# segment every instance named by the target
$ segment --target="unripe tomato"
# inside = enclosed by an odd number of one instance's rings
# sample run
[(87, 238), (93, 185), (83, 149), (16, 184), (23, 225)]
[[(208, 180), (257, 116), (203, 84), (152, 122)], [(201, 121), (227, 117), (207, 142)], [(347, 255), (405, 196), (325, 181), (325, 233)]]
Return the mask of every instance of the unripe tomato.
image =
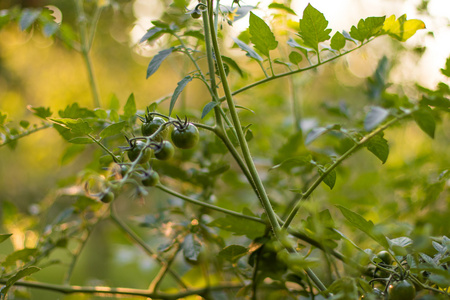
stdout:
[(160, 160), (167, 160), (173, 157), (175, 149), (174, 148), (172, 144), (168, 141), (163, 141), (154, 152), (156, 158)]
[(145, 144), (145, 143), (141, 141), (136, 141), (135, 145), (131, 148), (133, 149), (128, 150), (127, 154), (129, 159), (134, 162), (138, 157), (142, 150), (143, 152), (141, 158), (140, 158), (138, 163), (141, 164), (147, 163), (150, 160), (152, 153), (150, 148), (145, 148), (144, 150)]
[[(144, 122), (141, 127), (141, 131), (143, 136), (149, 136), (151, 135), (157, 131), (159, 127), (165, 123), (164, 119), (160, 117), (154, 117), (148, 122)], [(156, 140), (162, 140), (166, 135), (167, 134), (165, 130), (164, 130), (157, 135)]]
[(113, 192), (110, 191), (105, 193), (100, 197), (101, 202), (105, 203), (109, 203), (113, 201), (115, 196)]
[(183, 149), (188, 149), (192, 148), (198, 143), (199, 139), (199, 133), (197, 127), (191, 123), (187, 123), (177, 127), (172, 131), (171, 137), (173, 142), (176, 147)]
[(410, 282), (406, 280), (402, 280), (389, 286), (388, 291), (389, 296), (388, 299), (391, 300), (412, 300), (415, 298), (416, 292), (415, 288)]
[(191, 13), (191, 17), (195, 19), (199, 19), (202, 15), (200, 10), (196, 9)]
[(152, 187), (157, 185), (159, 182), (159, 176), (157, 172), (153, 170), (149, 170), (151, 171), (147, 171), (143, 179), (142, 180), (143, 185), (148, 187)]
[(389, 252), (382, 250), (384, 251), (380, 251), (377, 255), (377, 257), (381, 259), (384, 264), (389, 265), (391, 264), (393, 260), (391, 254), (390, 256)]

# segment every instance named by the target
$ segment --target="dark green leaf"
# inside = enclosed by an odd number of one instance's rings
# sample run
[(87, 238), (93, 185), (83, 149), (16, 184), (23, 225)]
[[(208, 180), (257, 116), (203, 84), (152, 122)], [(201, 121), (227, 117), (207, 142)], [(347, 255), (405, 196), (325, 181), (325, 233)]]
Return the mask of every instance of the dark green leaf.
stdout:
[(380, 159), (383, 164), (385, 163), (388, 157), (389, 153), (389, 146), (387, 140), (385, 139), (384, 138), (382, 133), (376, 135), (367, 142), (366, 146), (369, 151), (373, 153), (376, 157)]
[(301, 54), (295, 51), (292, 51), (289, 55), (289, 61), (294, 64), (297, 65), (302, 61), (303, 57)]
[(249, 31), (251, 36), (250, 38), (251, 42), (255, 45), (255, 48), (265, 55), (269, 57), (269, 51), (274, 49), (278, 46), (278, 42), (276, 41), (275, 37), (269, 27), (262, 19), (257, 16), (252, 12), (250, 12), (250, 24)]
[(203, 109), (201, 117), (202, 119), (215, 107), (220, 104), (220, 102), (214, 101), (207, 103)]
[(248, 253), (248, 249), (247, 248), (240, 245), (231, 245), (226, 247), (219, 252), (218, 256), (224, 259), (233, 263), (234, 263), (240, 258)]
[(27, 108), (30, 111), (36, 116), (45, 120), (53, 114), (50, 110), (50, 109), (48, 106), (47, 108), (43, 107), (33, 107), (30, 105), (28, 105)]
[(427, 106), (421, 106), (418, 110), (413, 112), (413, 117), (418, 126), (427, 134), (432, 138), (434, 138), (436, 123), (431, 109)]
[(198, 255), (200, 254), (201, 248), (202, 247), (200, 242), (196, 240), (195, 236), (192, 234), (187, 234), (184, 239), (182, 249), (183, 247), (183, 255), (189, 260), (193, 261), (197, 261), (198, 259)]
[(385, 20), (385, 16), (381, 17), (369, 17), (365, 19), (361, 19), (358, 23), (357, 27), (353, 26), (352, 27), (350, 32), (350, 36), (355, 39), (361, 42), (374, 36), (381, 31), (382, 28)]
[(383, 108), (375, 106), (373, 106), (368, 113), (364, 121), (364, 128), (366, 131), (370, 131), (375, 128), (375, 127), (386, 119), (389, 115), (389, 111)]
[(249, 46), (243, 42), (236, 38), (233, 38), (234, 41), (242, 50), (247, 52), (247, 56), (261, 62), (263, 61), (262, 57)]
[(5, 259), (3, 263), (4, 266), (11, 266), (15, 265), (19, 261), (23, 262), (27, 262), (34, 256), (37, 251), (37, 249), (33, 248), (23, 248), (25, 249), (18, 250), (8, 255)]
[(374, 240), (382, 246), (387, 249), (389, 245), (386, 237), (374, 231), (374, 225), (372, 221), (367, 221), (360, 215), (342, 206), (338, 205), (337, 207), (339, 208), (341, 212), (348, 221), (355, 227), (359, 229), (365, 233)]
[(293, 10), (289, 7), (281, 3), (277, 3), (273, 2), (274, 3), (269, 4), (268, 8), (273, 9), (277, 9), (282, 10), (290, 14), (295, 15), (296, 15), (295, 11)]
[(450, 56), (448, 59), (447, 57), (445, 68), (440, 69), (442, 73), (443, 74), (448, 77), (450, 77)]
[[(333, 189), (334, 186), (336, 181), (336, 171), (333, 169), (328, 175), (327, 174), (323, 180), (323, 182), (331, 189)], [(323, 174), (325, 170), (321, 170), (319, 167), (319, 172), (321, 175)]]
[(22, 12), (22, 14), (19, 21), (20, 28), (22, 31), (28, 29), (34, 22), (39, 16), (41, 12), (41, 9), (35, 9), (25, 8)]
[(174, 48), (172, 46), (171, 48), (160, 51), (157, 55), (155, 55), (148, 65), (146, 78), (148, 79), (150, 76), (156, 72), (164, 60), (172, 53)]
[(4, 115), (1, 111), (0, 114), (0, 125), (4, 125), (6, 122), (7, 118), (7, 114), (5, 112)]
[(24, 120), (23, 120), (21, 121), (20, 121), (19, 125), (23, 128), (25, 129), (29, 127), (30, 123), (28, 121)]
[(172, 96), (170, 104), (169, 112), (169, 116), (170, 116), (177, 100), (180, 94), (186, 86), (193, 78), (190, 76), (186, 76), (179, 82), (178, 83), (176, 88)]
[(122, 121), (122, 122), (112, 124), (107, 127), (100, 132), (99, 136), (102, 138), (104, 138), (112, 136), (120, 133), (127, 123), (126, 121)]
[(319, 52), (318, 47), (319, 43), (328, 40), (330, 37), (329, 33), (331, 32), (331, 29), (327, 29), (328, 22), (325, 18), (323, 14), (316, 9), (310, 4), (308, 4), (303, 13), (303, 17), (300, 21), (300, 29), (299, 34), (307, 46), (312, 47), (317, 53)]
[(191, 30), (187, 31), (182, 35), (186, 36), (190, 36), (198, 39), (199, 40), (204, 41), (204, 35), (199, 31), (198, 31)]
[(150, 42), (155, 40), (162, 36), (163, 34), (173, 32), (169, 28), (153, 27), (152, 28), (148, 30), (140, 40), (139, 43), (142, 43), (146, 41)]
[(250, 239), (254, 239), (263, 235), (264, 235), (265, 227), (263, 224), (253, 222), (249, 222), (248, 220), (233, 216), (227, 215), (227, 216), (219, 218), (215, 220), (208, 224), (208, 226), (221, 228), (221, 229), (232, 232), (235, 235), (246, 235)]
[(229, 65), (229, 66), (238, 72), (241, 77), (245, 76), (244, 75), (242, 70), (236, 62), (232, 59), (226, 56), (223, 56), (222, 54), (222, 58), (224, 62), (225, 63)]
[(125, 118), (129, 118), (134, 117), (137, 111), (136, 107), (135, 98), (133, 93), (131, 93), (127, 100), (127, 101), (124, 107), (124, 114)]
[(339, 32), (336, 32), (331, 39), (331, 43), (330, 45), (332, 49), (340, 51), (338, 50), (340, 50), (345, 46), (346, 40), (343, 34)]
[(0, 243), (4, 242), (6, 240), (11, 236), (13, 235), (11, 234), (0, 234)]

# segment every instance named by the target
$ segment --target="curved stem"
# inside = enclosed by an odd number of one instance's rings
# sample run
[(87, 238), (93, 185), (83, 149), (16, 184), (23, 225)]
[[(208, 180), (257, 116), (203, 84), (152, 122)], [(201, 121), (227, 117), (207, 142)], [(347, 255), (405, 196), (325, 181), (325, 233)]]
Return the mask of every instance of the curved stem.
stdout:
[(308, 189), (297, 202), (295, 206), (289, 214), (285, 222), (282, 227), (283, 229), (287, 229), (293, 220), (300, 207), (302, 201), (308, 198), (312, 193), (329, 174), (338, 166), (355, 152), (361, 148), (372, 138), (389, 127), (393, 124), (406, 117), (410, 115), (413, 111), (410, 111), (389, 121), (382, 126), (368, 134), (341, 156), (321, 174), (318, 178)]
[(103, 144), (90, 134), (88, 134), (86, 135), (90, 138), (106, 152), (113, 158), (113, 161), (117, 163), (118, 161), (117, 162), (117, 158), (107, 147), (106, 148)]
[(1, 143), (0, 142), (0, 147), (2, 147), (6, 145), (14, 142), (22, 138), (32, 134), (41, 130), (53, 127), (53, 124), (49, 123), (44, 123), (42, 126), (38, 127), (37, 127), (31, 130), (27, 130), (26, 132), (16, 135), (12, 138), (7, 137), (5, 141)]

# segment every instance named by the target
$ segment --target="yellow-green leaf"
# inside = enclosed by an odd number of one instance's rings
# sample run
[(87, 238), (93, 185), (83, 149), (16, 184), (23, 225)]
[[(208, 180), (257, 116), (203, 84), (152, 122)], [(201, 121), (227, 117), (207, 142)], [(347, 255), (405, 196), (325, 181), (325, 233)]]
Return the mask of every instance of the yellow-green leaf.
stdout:
[(405, 15), (403, 15), (397, 19), (395, 19), (395, 15), (393, 15), (386, 19), (382, 30), (392, 37), (398, 40), (403, 42), (407, 40), (414, 35), (418, 31), (416, 30), (425, 29), (426, 27), (423, 21), (416, 19), (407, 20)]

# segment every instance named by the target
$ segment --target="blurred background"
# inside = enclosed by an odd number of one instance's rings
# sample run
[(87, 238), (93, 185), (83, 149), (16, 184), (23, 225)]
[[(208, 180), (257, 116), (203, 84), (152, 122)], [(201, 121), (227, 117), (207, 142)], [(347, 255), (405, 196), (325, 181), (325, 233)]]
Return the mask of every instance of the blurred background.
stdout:
[[(310, 0), (311, 4), (325, 15), (333, 32), (347, 30), (361, 18), (395, 14), (423, 20), (427, 26), (403, 44), (383, 36), (359, 50), (319, 69), (269, 83), (237, 96), (236, 102), (256, 112), (240, 111), (246, 125), (251, 123), (255, 137), (251, 143), (252, 151), (267, 181), (284, 188), (295, 187), (296, 181), (276, 172), (266, 172), (273, 164), (280, 146), (296, 127), (292, 114), (291, 98), (298, 102), (304, 133), (313, 126), (337, 123), (351, 125), (351, 121), (343, 115), (333, 115), (327, 107), (343, 105), (349, 109), (349, 114), (365, 115), (364, 108), (371, 100), (369, 80), (380, 68), (384, 68), (389, 91), (414, 99), (420, 99), (416, 84), (433, 90), (440, 81), (449, 83), (440, 71), (450, 53), (450, 4), (449, 0), (393, 1), (346, 0), (342, 1)], [(388, 130), (384, 135), (390, 145), (390, 157), (384, 166), (368, 151), (359, 151), (339, 169), (336, 187), (331, 191), (325, 186), (319, 189), (304, 210), (314, 212), (328, 208), (335, 211), (334, 205), (339, 204), (357, 210), (395, 236), (415, 233), (437, 235), (448, 234), (448, 198), (422, 210), (423, 186), (436, 179), (441, 171), (450, 165), (449, 148), (449, 118), (439, 121), (435, 139), (430, 139), (412, 122)], [(107, 107), (114, 96), (123, 106), (130, 94), (134, 93), (138, 109), (143, 111), (148, 104), (172, 94), (177, 84), (194, 66), (180, 53), (170, 56), (153, 76), (146, 80), (146, 69), (152, 57), (170, 44), (169, 38), (164, 36), (150, 44), (138, 42), (155, 20), (161, 19), (172, 1), (145, 0), (127, 1), (112, 1), (102, 12), (91, 52), (93, 67), (103, 107)], [(57, 39), (45, 37), (36, 27), (22, 32), (17, 23), (9, 23), (0, 28), (0, 111), (7, 114), (9, 120), (39, 122), (26, 107), (50, 107), (55, 113), (75, 101), (85, 107), (93, 108), (87, 73), (81, 55)], [(21, 218), (9, 222), (7, 228), (0, 228), (0, 232), (14, 232), (13, 242), (0, 244), (0, 260), (15, 247), (33, 247), (44, 229), (45, 221), (49, 222), (67, 206), (63, 199), (58, 199), (58, 188), (75, 181), (76, 176), (95, 155), (95, 150), (89, 148), (73, 160), (65, 159), (70, 146), (52, 129), (47, 129), (20, 140), (15, 149), (0, 148), (0, 200), (4, 223), (6, 203), (12, 203)], [(156, 264), (133, 246), (106, 221), (96, 228), (88, 242), (73, 277), (72, 284), (105, 284), (143, 288), (157, 271)], [(232, 37), (236, 37), (248, 27), (248, 17), (229, 25), (224, 24), (223, 54), (234, 58), (249, 74), (242, 78), (235, 72), (229, 74), (234, 90), (265, 77), (258, 65), (248, 59), (240, 49), (233, 47)], [(19, 5), (23, 7), (49, 7), (57, 21), (67, 25), (76, 34), (77, 18), (73, 1), (1, 0), (0, 10)], [(203, 106), (211, 100), (208, 92), (200, 82), (193, 81), (183, 92), (175, 110), (180, 115), (187, 113), (199, 121)], [(157, 193), (147, 196), (144, 203), (132, 199), (129, 192), (119, 198), (121, 213), (127, 221), (144, 211), (149, 213), (168, 198)], [(276, 26), (280, 20), (279, 12), (265, 9), (272, 1), (262, 1), (254, 12), (270, 23), (280, 44), (279, 55), (286, 54), (287, 30), (294, 31), (284, 26)], [(236, 179), (230, 175), (223, 179), (217, 204), (237, 210), (252, 204), (251, 192), (240, 186), (243, 202), (238, 204), (230, 202), (236, 195), (225, 186), (235, 184)], [(36, 278), (43, 281), (59, 283), (68, 265), (63, 262), (37, 273)], [(83, 299), (33, 290), (33, 299)], [(309, 1), (292, 1), (292, 7), (297, 14), (285, 17), (297, 22)], [(324, 138), (309, 146), (317, 151), (337, 143), (332, 138)], [(151, 240), (151, 230), (135, 227), (156, 248), (159, 241)], [(187, 278), (200, 270), (180, 263), (179, 268), (185, 272)], [(201, 22), (185, 16), (187, 26), (199, 29)], [(67, 249), (57, 250), (55, 257), (64, 261), (68, 257)], [(281, 203), (285, 195), (272, 190), (275, 203)], [(87, 14), (92, 13), (96, 1), (85, 1)], [(159, 112), (168, 113), (168, 101), (159, 105)], [(258, 1), (242, 0), (240, 6), (254, 6)], [(185, 3), (192, 10), (197, 2)], [(206, 68), (206, 60), (200, 60), (200, 65)], [(231, 1), (222, 1), (222, 5), (231, 5)], [(277, 66), (277, 71), (285, 71), (282, 66)], [(50, 213), (41, 214), (50, 206)]]

